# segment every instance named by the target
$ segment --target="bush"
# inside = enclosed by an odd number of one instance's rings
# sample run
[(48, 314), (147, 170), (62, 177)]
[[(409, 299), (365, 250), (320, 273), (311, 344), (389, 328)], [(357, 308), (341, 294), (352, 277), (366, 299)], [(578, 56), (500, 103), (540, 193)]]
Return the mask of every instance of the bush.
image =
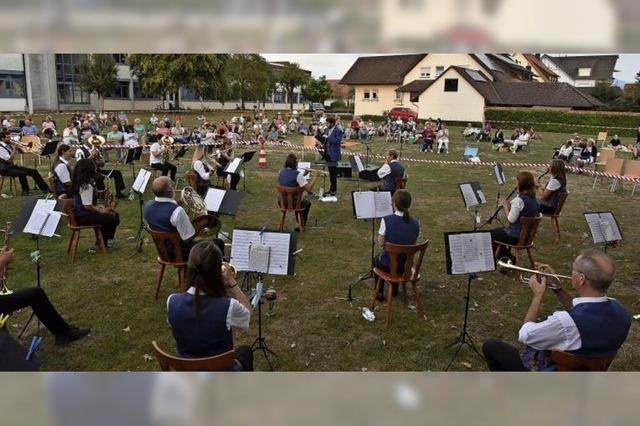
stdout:
[(346, 111), (347, 107), (346, 103), (344, 101), (340, 100), (336, 100), (331, 103), (330, 108), (332, 110), (342, 110)]
[(532, 127), (538, 131), (565, 133), (578, 133), (588, 135), (595, 135), (602, 130), (611, 133), (616, 133), (621, 136), (635, 136), (637, 127), (640, 123), (640, 114), (614, 114), (602, 112), (585, 112), (550, 110), (512, 109), (486, 109), (485, 114), (485, 119), (495, 125), (507, 129), (518, 127)]

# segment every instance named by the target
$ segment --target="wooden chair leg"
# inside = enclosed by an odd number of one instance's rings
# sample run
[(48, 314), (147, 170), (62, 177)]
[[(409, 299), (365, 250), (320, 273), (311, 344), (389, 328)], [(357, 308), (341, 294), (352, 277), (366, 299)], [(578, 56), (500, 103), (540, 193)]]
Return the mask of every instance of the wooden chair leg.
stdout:
[(279, 225), (279, 231), (282, 231), (284, 226), (284, 223), (286, 215), (286, 211), (282, 211), (281, 216), (280, 222)]
[(68, 254), (71, 253), (71, 250), (74, 238), (75, 238), (76, 231), (73, 231), (72, 229), (71, 233), (71, 237), (70, 235), (67, 251)]
[(389, 326), (391, 319), (392, 310), (393, 298), (393, 291), (392, 287), (393, 287), (391, 283), (386, 283), (388, 284), (386, 301), (387, 305), (386, 310), (386, 326)]
[(80, 237), (80, 231), (76, 231), (73, 237), (73, 241), (71, 249), (71, 259), (72, 263), (74, 263), (76, 259), (77, 255), (77, 251), (79, 243)]
[(297, 222), (301, 233), (305, 232), (304, 231), (304, 226), (302, 212), (298, 212), (300, 213), (297, 213)]
[(98, 248), (102, 253), (106, 253), (107, 252), (106, 247), (102, 233), (100, 228), (98, 227), (99, 228), (94, 228), (95, 237), (98, 244)]
[(181, 291), (185, 291), (185, 268), (183, 267), (178, 267), (178, 286), (180, 290)]
[(407, 305), (407, 300), (406, 283), (404, 282), (401, 283), (402, 287), (403, 299), (404, 306), (406, 309)]
[(535, 262), (530, 249), (528, 247), (526, 250), (531, 266), (532, 269), (535, 269)]
[(157, 300), (158, 299), (160, 287), (162, 282), (165, 269), (165, 265), (164, 264), (160, 264), (160, 269), (158, 277), (157, 285), (155, 295), (155, 300)]
[(381, 279), (376, 275), (374, 280), (373, 295), (371, 305), (372, 312), (375, 308), (375, 304), (377, 299), (377, 295), (380, 287), (380, 283)]
[(560, 242), (561, 237), (560, 235), (560, 231), (559, 222), (557, 217), (553, 217), (552, 219), (554, 223), (554, 227), (556, 236), (555, 243)]
[(416, 307), (418, 314), (418, 315), (421, 320), (424, 316), (424, 314), (423, 307), (421, 301), (421, 293), (418, 286), (417, 282), (413, 281), (412, 284), (414, 295)]

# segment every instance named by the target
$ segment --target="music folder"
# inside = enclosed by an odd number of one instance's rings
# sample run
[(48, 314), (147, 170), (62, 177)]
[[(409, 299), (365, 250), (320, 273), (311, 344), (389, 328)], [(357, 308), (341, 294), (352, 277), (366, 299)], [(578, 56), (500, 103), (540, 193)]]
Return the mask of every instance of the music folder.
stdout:
[(387, 191), (362, 191), (364, 192), (352, 191), (353, 210), (353, 214), (356, 219), (368, 219), (381, 218), (393, 214), (391, 193)]
[(246, 151), (248, 152), (244, 152), (240, 157), (242, 160), (243, 164), (249, 162), (253, 158), (257, 151)]
[(23, 202), (21, 210), (11, 227), (10, 234), (20, 233), (24, 233), (49, 237), (57, 236), (55, 233), (60, 221), (64, 207), (64, 201), (52, 199), (51, 200), (43, 199), (39, 199), (35, 197), (27, 197)]
[(459, 184), (459, 188), (463, 197), (464, 202), (467, 209), (483, 204), (487, 202), (486, 198), (482, 190), (479, 182), (475, 181), (471, 182), (465, 182)]
[(504, 185), (506, 180), (505, 177), (501, 163), (497, 162), (494, 166), (494, 174), (498, 185)]
[(459, 275), (483, 272), (487, 272), (495, 270), (495, 262), (492, 244), (491, 234), (488, 230), (483, 232), (472, 231), (468, 232), (445, 232), (444, 235), (445, 242), (446, 268), (448, 274), (453, 275)]
[(365, 166), (360, 156), (358, 155), (354, 155), (350, 157), (350, 162), (353, 169), (357, 170), (358, 176), (360, 179), (372, 181), (376, 181), (381, 180), (377, 174), (377, 173), (380, 168), (379, 166), (371, 165), (370, 164)]
[(132, 186), (132, 190), (140, 194), (144, 193), (149, 180), (152, 174), (152, 173), (144, 168), (140, 169)]
[[(297, 240), (294, 232), (284, 232), (250, 229), (244, 229), (236, 228), (233, 230), (230, 262), (235, 266), (238, 272), (261, 272), (254, 269), (260, 269), (264, 271), (263, 267), (256, 265), (261, 262), (268, 264), (266, 273), (276, 275), (294, 275), (295, 257), (293, 254), (296, 249)], [(252, 246), (263, 246), (261, 251), (252, 250)], [(268, 260), (264, 259), (264, 255), (268, 255)]]
[(585, 212), (584, 216), (590, 231), (594, 244), (609, 243), (622, 240), (623, 238), (619, 225), (615, 217), (611, 211), (604, 211), (602, 212)]
[(227, 163), (227, 164), (223, 170), (226, 173), (233, 174), (238, 173), (238, 170), (243, 162), (242, 158), (238, 157), (236, 157)]
[(232, 190), (226, 190), (215, 188), (209, 188), (205, 196), (204, 200), (208, 211), (235, 216), (240, 205), (241, 200), (244, 196), (243, 192)]

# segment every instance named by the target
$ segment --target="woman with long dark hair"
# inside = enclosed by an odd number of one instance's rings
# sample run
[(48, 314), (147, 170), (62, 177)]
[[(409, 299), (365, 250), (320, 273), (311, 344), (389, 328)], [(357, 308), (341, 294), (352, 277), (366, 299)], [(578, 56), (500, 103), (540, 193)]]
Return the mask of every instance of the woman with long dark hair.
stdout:
[(567, 183), (566, 178), (565, 163), (561, 160), (557, 159), (551, 161), (549, 171), (552, 177), (544, 188), (544, 189), (539, 190), (538, 194), (540, 206), (540, 212), (544, 214), (553, 214), (557, 207), (560, 195), (567, 192), (566, 187)]
[[(186, 273), (187, 292), (171, 294), (167, 300), (168, 318), (176, 342), (178, 354), (183, 357), (204, 357), (218, 355), (234, 349), (232, 328), (248, 329), (251, 315), (251, 304), (236, 282), (229, 268), (222, 272), (222, 254), (217, 244), (211, 240), (205, 240), (196, 244), (190, 251)], [(235, 347), (237, 370), (253, 371), (253, 354), (248, 346)]]
[(74, 211), (77, 223), (81, 226), (100, 225), (103, 238), (105, 240), (107, 247), (112, 248), (116, 229), (119, 224), (119, 215), (114, 211), (112, 206), (108, 206), (100, 207), (96, 205), (98, 191), (95, 182), (95, 178), (97, 173), (94, 161), (90, 159), (83, 159), (77, 162), (73, 172), (72, 187)]

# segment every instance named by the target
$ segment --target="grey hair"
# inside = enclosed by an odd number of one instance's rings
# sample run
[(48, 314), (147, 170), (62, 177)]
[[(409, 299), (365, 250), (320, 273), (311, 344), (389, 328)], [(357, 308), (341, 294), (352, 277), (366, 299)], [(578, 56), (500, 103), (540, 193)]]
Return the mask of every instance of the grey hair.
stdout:
[(574, 263), (574, 269), (584, 275), (590, 286), (594, 289), (604, 293), (609, 287), (614, 280), (616, 271), (615, 264), (609, 256), (600, 250), (592, 249), (588, 249), (580, 252)]

